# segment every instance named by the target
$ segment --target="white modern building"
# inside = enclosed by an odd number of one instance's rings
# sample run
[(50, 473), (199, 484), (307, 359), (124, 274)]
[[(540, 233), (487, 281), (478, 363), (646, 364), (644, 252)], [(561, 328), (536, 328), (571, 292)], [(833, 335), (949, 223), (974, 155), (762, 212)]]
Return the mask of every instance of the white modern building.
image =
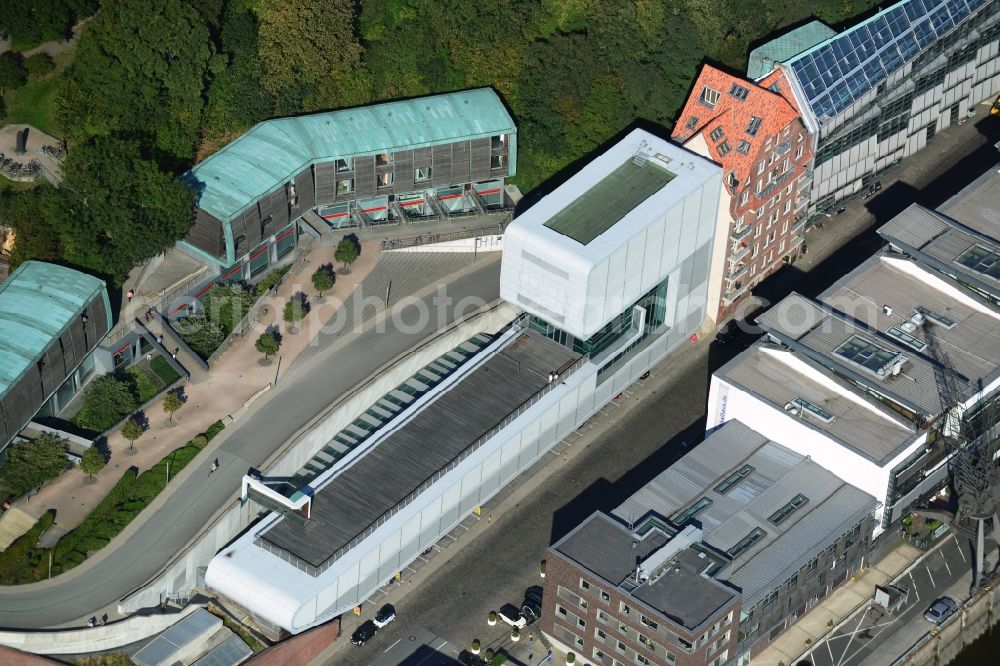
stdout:
[(942, 395), (942, 353), (953, 367), (963, 410), (974, 409), (1000, 387), (1000, 309), (958, 282), (898, 253), (878, 253), (813, 300), (793, 293), (757, 319), (766, 337), (717, 371), (711, 380), (707, 427), (710, 432), (733, 418), (802, 454), (880, 500), (876, 534), (898, 520), (906, 510), (946, 484), (948, 452), (938, 435), (948, 411)]
[(600, 156), (512, 223), (506, 234), (501, 277), (501, 296), (525, 312), (501, 330), (469, 340), (416, 373), (339, 431), (289, 483), (271, 485), (265, 477), (247, 476), (245, 499), (271, 511), (213, 557), (205, 575), (206, 586), (250, 612), (259, 622), (295, 634), (358, 606), (623, 389), (702, 327), (705, 315), (709, 263), (722, 178), (721, 169), (706, 160), (642, 131), (635, 131)]
[[(796, 31), (797, 39), (777, 38), (774, 48), (761, 47), (788, 57), (770, 65), (785, 70), (803, 118), (816, 140), (811, 195), (811, 210), (824, 214), (869, 186), (884, 172), (929, 144), (940, 131), (975, 115), (978, 103), (992, 99), (1000, 89), (1000, 3), (996, 0), (901, 0), (856, 25), (831, 36), (821, 30)], [(751, 60), (751, 69), (763, 77), (773, 71)], [(786, 51), (796, 45), (793, 56)]]

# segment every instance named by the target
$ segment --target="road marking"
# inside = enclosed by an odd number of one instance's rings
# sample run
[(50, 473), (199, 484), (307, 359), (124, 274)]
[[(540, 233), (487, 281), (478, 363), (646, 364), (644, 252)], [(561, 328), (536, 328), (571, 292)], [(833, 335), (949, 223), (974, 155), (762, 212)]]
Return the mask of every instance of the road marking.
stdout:
[(931, 582), (932, 587), (936, 587), (936, 584), (929, 568), (930, 567), (925, 565), (925, 568), (927, 572)]
[(394, 643), (384, 650), (384, 653), (387, 653), (395, 647), (402, 639), (397, 639)]
[(949, 564), (946, 559), (944, 562), (944, 563), (950, 577), (952, 574), (952, 572), (950, 568)]
[(831, 664), (835, 664), (837, 662), (836, 661), (833, 655), (831, 646), (830, 645), (830, 640), (826, 641), (827, 646)]
[(963, 550), (956, 540), (955, 544), (956, 544), (957, 549), (963, 561), (963, 562), (967, 563)]
[(865, 608), (860, 617), (854, 631), (850, 632), (850, 637), (842, 653), (841, 658), (836, 662), (836, 666), (840, 666), (844, 663), (844, 659), (847, 655), (856, 633), (859, 633), (859, 628), (867, 615), (869, 609)]
[(920, 601), (920, 597), (915, 580), (913, 576), (911, 571), (908, 575), (910, 577), (913, 591), (916, 596), (916, 601), (918, 602)]

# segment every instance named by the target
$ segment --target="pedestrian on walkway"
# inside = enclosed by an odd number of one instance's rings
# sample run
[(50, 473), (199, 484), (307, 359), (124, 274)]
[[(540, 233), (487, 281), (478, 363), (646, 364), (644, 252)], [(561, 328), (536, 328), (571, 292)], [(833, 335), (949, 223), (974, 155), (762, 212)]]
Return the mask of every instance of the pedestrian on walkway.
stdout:
[(218, 470), (219, 466), (218, 459), (215, 459), (210, 466), (209, 477), (215, 472)]
[(127, 297), (128, 303), (130, 303), (134, 296), (134, 290), (130, 289), (129, 289), (126, 295)]
[(161, 334), (157, 336), (156, 341), (158, 345), (162, 346), (164, 341), (163, 336), (162, 334)]
[(171, 354), (173, 359), (176, 360), (179, 352), (179, 347), (175, 347), (175, 348)]

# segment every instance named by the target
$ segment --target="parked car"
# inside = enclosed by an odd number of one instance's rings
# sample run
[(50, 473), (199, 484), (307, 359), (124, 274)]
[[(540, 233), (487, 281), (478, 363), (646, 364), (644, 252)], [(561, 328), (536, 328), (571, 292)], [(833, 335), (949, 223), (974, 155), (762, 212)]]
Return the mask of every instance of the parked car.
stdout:
[(947, 596), (943, 596), (934, 601), (924, 614), (924, 618), (928, 621), (938, 625), (942, 623), (958, 610), (958, 606), (954, 599)]
[(523, 615), (527, 622), (532, 622), (538, 619), (541, 614), (541, 607), (533, 601), (525, 598), (521, 608), (521, 614)]
[(390, 604), (385, 604), (376, 614), (373, 622), (376, 627), (380, 629), (384, 627), (395, 619), (396, 615), (394, 607)]
[(536, 585), (527, 588), (525, 592), (525, 600), (534, 602), (539, 608), (542, 604), (543, 587)]
[(503, 605), (499, 610), (498, 614), (501, 620), (513, 627), (519, 628), (523, 628), (527, 623), (526, 619), (514, 605), (508, 603)]
[(376, 635), (378, 628), (373, 621), (369, 620), (363, 623), (356, 629), (352, 635), (351, 640), (352, 643), (358, 646), (362, 646), (368, 641)]

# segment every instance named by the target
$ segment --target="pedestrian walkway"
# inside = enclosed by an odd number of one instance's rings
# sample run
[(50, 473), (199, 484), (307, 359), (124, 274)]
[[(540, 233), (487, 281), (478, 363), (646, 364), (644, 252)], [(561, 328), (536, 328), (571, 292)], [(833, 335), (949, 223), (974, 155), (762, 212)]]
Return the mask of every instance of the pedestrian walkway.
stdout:
[(751, 666), (790, 666), (813, 645), (831, 632), (858, 609), (873, 599), (876, 586), (884, 585), (904, 571), (925, 553), (904, 541), (874, 566), (864, 570), (821, 601), (759, 654), (751, 656)]
[(136, 318), (136, 326), (138, 330), (146, 329), (154, 340), (160, 340), (162, 335), (161, 353), (169, 355), (181, 365), (188, 374), (190, 383), (199, 384), (208, 377), (208, 366), (176, 333), (170, 326), (164, 325), (161, 313), (157, 312), (149, 322)]
[(15, 506), (6, 510), (0, 517), (0, 552), (4, 551), (18, 538), (30, 530), (37, 521), (37, 519), (19, 508)]

